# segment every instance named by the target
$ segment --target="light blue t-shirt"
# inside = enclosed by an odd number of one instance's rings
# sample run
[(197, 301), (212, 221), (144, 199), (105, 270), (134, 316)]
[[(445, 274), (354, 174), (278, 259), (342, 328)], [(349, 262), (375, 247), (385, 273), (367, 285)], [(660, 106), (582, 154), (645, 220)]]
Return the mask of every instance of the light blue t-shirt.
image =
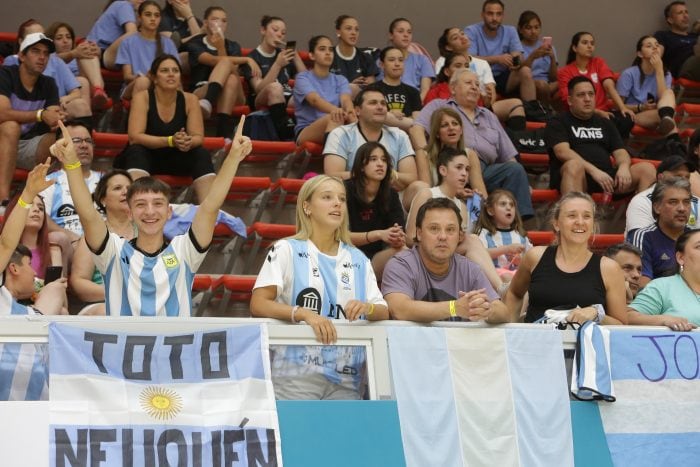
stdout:
[[(125, 38), (121, 43), (119, 47), (115, 63), (118, 65), (131, 65), (133, 75), (146, 75), (149, 71), (153, 61), (156, 57), (156, 42), (145, 38), (139, 34), (134, 34)], [(170, 38), (158, 35), (162, 45), (163, 53), (175, 56), (179, 60), (177, 49)]]
[[(73, 90), (81, 87), (75, 76), (64, 61), (53, 52), (49, 57), (49, 58), (46, 68), (42, 74), (53, 78), (55, 79), (60, 98), (68, 94)], [(17, 55), (7, 56), (3, 64), (5, 66), (19, 65), (19, 61)]]
[[(404, 71), (401, 78), (401, 82), (420, 90), (421, 79), (427, 77), (433, 79), (436, 77), (434, 68), (429, 59), (423, 55), (409, 52), (404, 62)], [(381, 81), (384, 76), (383, 69), (380, 68), (380, 72), (377, 81)]]
[(323, 117), (327, 114), (310, 105), (306, 99), (308, 95), (315, 92), (322, 98), (333, 105), (340, 107), (341, 105), (340, 98), (342, 94), (352, 95), (347, 79), (343, 76), (330, 73), (325, 77), (319, 77), (311, 70), (300, 73), (296, 76), (293, 94), (295, 105), (295, 115), (297, 122), (295, 129), (297, 134), (304, 128), (308, 126), (318, 119)]
[[(524, 53), (524, 49), (514, 26), (504, 25), (498, 28), (497, 35), (493, 38), (486, 36), (483, 27), (483, 22), (481, 22), (465, 27), (464, 31), (470, 40), (471, 44), (469, 50), (469, 54), (481, 57), (500, 55), (506, 53), (519, 52)], [(505, 66), (499, 64), (495, 64), (491, 66), (494, 76), (497, 76), (508, 70)]]
[[(549, 55), (535, 59), (532, 63), (531, 68), (533, 79), (549, 82), (549, 71), (552, 59)], [(524, 51), (524, 59), (527, 59), (532, 53), (534, 51), (541, 47), (542, 43), (541, 39), (539, 39), (534, 46), (529, 46), (522, 44)], [(553, 45), (552, 49), (554, 53), (555, 60), (556, 62), (557, 52)], [(556, 81), (556, 75), (553, 81)]]
[(130, 22), (136, 24), (136, 20), (134, 6), (130, 1), (124, 0), (120, 0), (114, 2), (102, 13), (93, 26), (87, 36), (88, 40), (94, 42), (103, 50), (107, 48), (125, 32), (125, 24)]
[[(333, 154), (345, 158), (347, 162), (346, 165), (347, 170), (351, 170), (353, 166), (357, 149), (363, 144), (367, 142), (367, 140), (362, 133), (357, 122), (340, 126), (329, 133), (323, 150), (323, 154)], [(397, 168), (400, 161), (406, 157), (414, 156), (414, 152), (407, 134), (403, 130), (393, 127), (384, 126), (378, 141), (385, 147), (392, 159), (393, 168)]]
[[(654, 73), (642, 76), (641, 69), (637, 66), (633, 66), (624, 70), (621, 74), (617, 82), (616, 86), (618, 93), (626, 104), (636, 105), (637, 104), (643, 104), (648, 102), (648, 95), (651, 95), (655, 101), (658, 100), (658, 89)], [(671, 74), (667, 72), (665, 75), (665, 81), (667, 88), (671, 88), (672, 80)]]
[(642, 289), (629, 306), (638, 312), (649, 315), (656, 315), (667, 314), (673, 316), (685, 318), (696, 325), (700, 325), (700, 298), (685, 282), (679, 273), (675, 275), (652, 280)]

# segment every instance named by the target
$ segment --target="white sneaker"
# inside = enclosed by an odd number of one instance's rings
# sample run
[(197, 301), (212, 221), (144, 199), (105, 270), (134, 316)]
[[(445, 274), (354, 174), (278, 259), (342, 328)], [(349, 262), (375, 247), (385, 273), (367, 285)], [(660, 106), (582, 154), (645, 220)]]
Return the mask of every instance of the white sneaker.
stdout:
[(203, 119), (208, 120), (211, 116), (213, 109), (212, 104), (206, 99), (199, 99), (199, 104), (202, 110)]

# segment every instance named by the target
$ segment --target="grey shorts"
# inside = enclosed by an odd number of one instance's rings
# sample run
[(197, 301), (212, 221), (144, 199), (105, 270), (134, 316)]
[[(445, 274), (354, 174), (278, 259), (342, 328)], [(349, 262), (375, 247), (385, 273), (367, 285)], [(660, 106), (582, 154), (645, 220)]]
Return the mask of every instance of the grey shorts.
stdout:
[(16, 166), (18, 168), (30, 170), (34, 168), (37, 162), (36, 155), (41, 140), (45, 135), (39, 135), (27, 140), (19, 140), (18, 144)]

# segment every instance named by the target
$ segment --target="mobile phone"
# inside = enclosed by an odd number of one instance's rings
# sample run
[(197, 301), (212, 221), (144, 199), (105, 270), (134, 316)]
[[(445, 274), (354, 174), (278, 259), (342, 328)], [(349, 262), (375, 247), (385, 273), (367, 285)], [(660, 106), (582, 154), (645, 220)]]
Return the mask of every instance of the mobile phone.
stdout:
[(46, 271), (44, 282), (45, 285), (56, 280), (60, 278), (62, 274), (62, 266), (47, 266)]
[(542, 40), (542, 45), (545, 46), (550, 47), (552, 44), (552, 37), (550, 36), (544, 36)]
[(512, 59), (512, 65), (516, 67), (520, 65), (520, 55), (514, 55)]
[(286, 41), (285, 49), (290, 50), (295, 50), (296, 48), (296, 41), (288, 41), (287, 43)]

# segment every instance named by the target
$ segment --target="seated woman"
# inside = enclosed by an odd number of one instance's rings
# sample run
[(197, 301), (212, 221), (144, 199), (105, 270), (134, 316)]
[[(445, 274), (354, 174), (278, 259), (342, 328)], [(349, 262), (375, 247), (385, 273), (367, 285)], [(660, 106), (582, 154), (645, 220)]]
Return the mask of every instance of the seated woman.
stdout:
[(544, 38), (540, 39), (540, 34), (542, 25), (540, 17), (534, 11), (526, 10), (519, 17), (517, 29), (524, 51), (524, 60), (522, 65), (530, 67), (535, 84), (538, 100), (545, 105), (551, 105), (558, 90), (557, 76), (558, 66), (556, 50), (551, 43), (551, 36), (545, 44)]
[(392, 159), (384, 146), (376, 142), (368, 142), (358, 147), (351, 172), (351, 178), (345, 181), (349, 219), (352, 243), (360, 249), (372, 262), (375, 273), (380, 282), (384, 266), (390, 257), (405, 248), (405, 234), (402, 227), (405, 221), (402, 207), (398, 194), (391, 186)]
[(245, 104), (245, 94), (240, 80), (239, 71), (243, 74), (260, 77), (260, 70), (254, 59), (241, 56), (241, 47), (237, 42), (226, 39), (227, 17), (225, 10), (220, 7), (208, 7), (204, 14), (204, 33), (193, 37), (182, 47), (187, 53), (190, 66), (190, 91), (199, 97), (205, 120), (210, 117), (215, 103), (217, 108), (216, 123), (216, 136), (229, 137), (234, 132), (235, 124), (232, 114), (233, 106)]
[(180, 91), (181, 85), (181, 69), (176, 57), (171, 55), (161, 55), (153, 62), (148, 76), (152, 83), (151, 87), (134, 95), (132, 102), (128, 125), (129, 144), (115, 163), (115, 167), (127, 169), (134, 180), (145, 176), (159, 174), (191, 176), (193, 180), (193, 187), (199, 201), (203, 200), (210, 188), (215, 173), (210, 154), (202, 145), (204, 137), (203, 121), (197, 97), (193, 94)]
[[(422, 101), (427, 93), (435, 77), (435, 73), (431, 61), (426, 56), (408, 51), (413, 39), (412, 32), (412, 26), (409, 20), (405, 18), (396, 18), (390, 23), (389, 30), (389, 41), (391, 45), (399, 49), (404, 54), (404, 72), (401, 79), (402, 82), (411, 86), (418, 90)], [(383, 75), (381, 72), (378, 79), (382, 79)]]
[[(103, 176), (98, 183), (93, 193), (93, 199), (98, 208), (104, 213), (108, 230), (130, 240), (137, 236), (136, 228), (131, 218), (129, 206), (126, 201), (126, 194), (132, 180), (128, 172), (118, 169), (114, 169)], [(75, 251), (69, 281), (71, 289), (78, 299), (88, 304), (79, 314), (105, 315), (105, 294), (103, 277), (96, 268), (92, 255), (82, 237)]]
[(100, 69), (100, 50), (96, 43), (86, 40), (76, 45), (74, 29), (68, 23), (56, 22), (47, 27), (46, 35), (54, 41), (57, 56), (62, 59), (81, 84), (81, 95), (86, 102), (91, 102), (92, 110), (103, 110), (109, 107), (110, 101), (104, 89), (104, 82)]
[(645, 325), (666, 326), (673, 331), (689, 331), (700, 325), (700, 302), (697, 297), (700, 293), (700, 259), (697, 252), (700, 247), (700, 230), (688, 230), (678, 238), (675, 245), (676, 259), (679, 266), (678, 272), (672, 276), (658, 278), (651, 281), (639, 292), (627, 309), (628, 313), (629, 324), (638, 325)]
[[(51, 53), (49, 57), (47, 65), (42, 74), (45, 76), (49, 76), (55, 80), (59, 95), (61, 107), (68, 115), (69, 119), (88, 117), (92, 115), (89, 102), (89, 85), (86, 80), (77, 79), (63, 60), (55, 53)], [(44, 33), (44, 27), (34, 19), (29, 19), (20, 25), (18, 32), (18, 46), (24, 40), (27, 35), (35, 33)], [(19, 65), (19, 60), (17, 55), (13, 55), (5, 58), (3, 65), (8, 66)]]
[(417, 89), (402, 82), (401, 80), (404, 73), (404, 53), (395, 46), (388, 46), (381, 51), (379, 61), (383, 74), (382, 79), (368, 86), (368, 88), (381, 91), (387, 101), (388, 111), (385, 124), (400, 128), (406, 131), (412, 126), (417, 115), (422, 107), (420, 94)]
[(253, 290), (250, 306), (252, 316), (274, 318), (296, 323), (302, 321), (311, 326), (318, 341), (326, 346), (277, 346), (272, 353), (272, 377), (277, 399), (358, 399), (362, 397), (362, 377), (365, 360), (365, 349), (348, 346), (327, 346), (338, 339), (332, 319), (346, 318), (352, 322), (359, 319), (380, 320), (389, 318), (387, 305), (381, 294), (370, 262), (364, 254), (352, 245), (348, 228), (345, 186), (340, 179), (323, 175), (318, 175), (306, 181), (297, 198), (296, 220), (297, 234), (293, 237), (278, 241), (272, 248), (262, 267)]
[(589, 241), (595, 230), (595, 203), (587, 193), (569, 192), (556, 203), (550, 212), (551, 221), (555, 234), (555, 244), (547, 247), (537, 245), (525, 253), (506, 293), (505, 302), (512, 315), (512, 321), (518, 321), (524, 295), (529, 292), (529, 301), (524, 322), (534, 322), (544, 317), (548, 309), (571, 310), (566, 317), (566, 321), (580, 323), (591, 320), (604, 324), (626, 324), (625, 280), (622, 270), (615, 261), (592, 252), (589, 247)]
[(302, 72), (297, 75), (293, 92), (295, 104), (295, 112), (297, 123), (295, 128), (296, 140), (298, 144), (309, 141), (321, 144), (326, 134), (339, 126), (356, 120), (349, 84), (346, 78), (330, 72), (333, 59), (333, 47), (329, 38), (325, 36), (313, 36), (309, 42), (309, 57), (313, 63), (313, 69)]
[(335, 23), (335, 27), (338, 38), (338, 43), (335, 48), (334, 59), (331, 72), (342, 75), (349, 81), (352, 95), (353, 99), (359, 91), (368, 84), (375, 82), (376, 76), (379, 72), (373, 56), (370, 50), (364, 50), (356, 47), (359, 37), (359, 24), (356, 18), (348, 15), (341, 15), (336, 18)]
[[(519, 118), (522, 124), (515, 129), (525, 129), (525, 112), (522, 101), (517, 98), (510, 98), (497, 100), (496, 83), (489, 63), (482, 59), (469, 55), (470, 39), (461, 28), (451, 27), (445, 29), (438, 39), (438, 48), (441, 55), (436, 62), (435, 70), (438, 74), (444, 71), (449, 78), (444, 80), (446, 84), (437, 90), (441, 95), (429, 98), (425, 95), (423, 103), (424, 105), (436, 97), (448, 99), (452, 96), (449, 89), (449, 79), (458, 68), (467, 68), (478, 76), (480, 95), (478, 105), (485, 107), (494, 112), (501, 122), (505, 123), (512, 118), (511, 124)], [(452, 70), (444, 70), (446, 58), (451, 54), (457, 54), (465, 57), (464, 64), (461, 60), (453, 62)]]
[[(593, 81), (595, 90), (595, 100), (596, 114), (613, 121), (623, 139), (628, 137), (633, 126), (635, 117), (634, 112), (626, 106), (615, 88), (614, 75), (603, 58), (594, 56), (595, 48), (595, 39), (591, 33), (583, 31), (575, 33), (572, 39), (567, 58), (567, 65), (558, 70), (558, 83), (560, 95), (564, 108), (568, 110), (568, 82), (576, 76), (585, 76)], [(608, 97), (612, 100), (614, 108), (608, 103)]]
[(112, 69), (118, 69), (115, 62), (118, 50), (122, 40), (126, 37), (137, 32), (137, 28), (135, 12), (143, 0), (108, 0), (106, 5), (101, 15), (96, 21), (87, 36), (87, 40), (97, 44), (101, 51), (101, 62), (105, 68)]
[(670, 73), (664, 69), (664, 65), (662, 60), (663, 48), (654, 36), (646, 35), (639, 39), (636, 46), (637, 54), (632, 66), (624, 70), (618, 79), (616, 88), (628, 109), (635, 113), (634, 122), (647, 129), (655, 129), (664, 136), (677, 131), (674, 119), (676, 99), (672, 89), (672, 78)]
[(262, 42), (247, 56), (256, 62), (261, 70), (261, 77), (247, 77), (249, 81), (251, 97), (255, 108), (267, 107), (279, 137), (284, 140), (294, 140), (294, 124), (287, 114), (287, 106), (293, 106), (294, 102), (291, 98), (293, 91), (288, 81), (298, 73), (307, 70), (295, 47), (287, 46), (286, 37), (286, 26), (282, 18), (266, 15), (261, 18), (261, 30)]
[(194, 15), (190, 4), (190, 0), (166, 0), (165, 5), (162, 11), (162, 17), (159, 30), (161, 34), (172, 39), (176, 45), (183, 44), (187, 42), (193, 37), (201, 33), (201, 26), (200, 22)]
[[(696, 167), (700, 160), (700, 128), (695, 130), (688, 141), (687, 152), (687, 158), (695, 163)], [(696, 170), (690, 174), (691, 189), (693, 196), (700, 197), (700, 173)]]
[(120, 44), (115, 63), (122, 67), (124, 85), (121, 92), (121, 99), (131, 100), (132, 96), (141, 91), (148, 89), (151, 83), (147, 75), (153, 61), (164, 54), (178, 57), (177, 50), (171, 39), (161, 36), (158, 29), (160, 23), (161, 9), (158, 3), (153, 0), (145, 0), (138, 8), (139, 29), (137, 33), (125, 38)]

